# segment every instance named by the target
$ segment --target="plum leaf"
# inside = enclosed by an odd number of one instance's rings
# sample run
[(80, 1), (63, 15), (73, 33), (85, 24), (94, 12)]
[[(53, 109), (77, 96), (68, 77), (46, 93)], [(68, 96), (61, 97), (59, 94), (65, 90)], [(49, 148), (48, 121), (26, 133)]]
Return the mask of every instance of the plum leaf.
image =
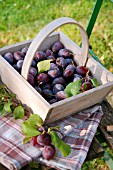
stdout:
[(41, 73), (49, 70), (50, 68), (50, 62), (53, 60), (49, 59), (51, 60), (46, 60), (38, 62), (37, 66), (38, 68), (38, 72)]
[(69, 97), (70, 97), (80, 93), (81, 82), (83, 82), (81, 80), (77, 80), (77, 81), (70, 83), (66, 86), (65, 90), (64, 90), (68, 98)]

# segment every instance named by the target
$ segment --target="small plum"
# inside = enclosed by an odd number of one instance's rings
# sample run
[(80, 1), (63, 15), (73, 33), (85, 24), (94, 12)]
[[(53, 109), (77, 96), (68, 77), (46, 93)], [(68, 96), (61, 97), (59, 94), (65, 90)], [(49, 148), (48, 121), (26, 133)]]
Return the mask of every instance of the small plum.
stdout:
[(48, 89), (46, 89), (42, 91), (42, 94), (44, 98), (48, 100), (49, 98), (49, 100), (54, 96), (52, 91)]
[(65, 85), (65, 79), (63, 77), (59, 77), (54, 79), (52, 84), (55, 85), (56, 84), (60, 84)]
[(15, 62), (16, 61), (23, 60), (24, 56), (22, 52), (21, 51), (18, 51), (14, 52), (13, 56), (14, 55)]
[(35, 77), (38, 73), (38, 71), (33, 67), (31, 67), (29, 71), (29, 73), (33, 75)]
[(14, 58), (12, 54), (8, 52), (8, 54), (7, 52), (4, 56), (4, 59), (10, 64), (12, 65), (14, 60)]
[(84, 82), (81, 86), (81, 90), (84, 91), (86, 91), (92, 89), (92, 84), (89, 82)]
[(28, 81), (33, 87), (35, 85), (34, 76), (32, 74), (28, 74)]
[(28, 48), (26, 47), (22, 49), (21, 51), (25, 56), (28, 50)]
[(49, 78), (47, 74), (45, 73), (41, 73), (36, 77), (36, 81), (37, 80), (39, 84), (43, 84), (48, 82), (49, 80)]
[(83, 66), (77, 66), (76, 69), (76, 73), (84, 77), (84, 75), (85, 77), (88, 71), (89, 71), (87, 67)]
[(38, 62), (46, 59), (46, 54), (44, 52), (40, 51), (36, 52), (36, 53), (34, 58), (36, 62)]
[(61, 49), (63, 48), (63, 44), (62, 43), (58, 41), (59, 42), (55, 42), (52, 47), (52, 51), (56, 53), (57, 52)]
[(44, 134), (40, 134), (37, 138), (37, 142), (42, 146), (46, 145), (50, 145), (51, 143), (51, 136), (47, 133), (42, 133)]
[(55, 84), (53, 87), (53, 93), (55, 94), (60, 91), (63, 91), (64, 90), (64, 86), (60, 84)]
[(56, 60), (57, 67), (58, 66), (62, 68), (65, 68), (67, 65), (66, 60), (62, 57), (58, 57)]
[(56, 70), (49, 70), (48, 72), (48, 76), (49, 74), (50, 78), (54, 79), (55, 78), (61, 76), (61, 73), (59, 69), (54, 69)]
[(63, 100), (67, 98), (66, 93), (64, 91), (60, 91), (56, 93), (56, 97), (57, 101)]
[(16, 66), (17, 64), (17, 68), (20, 72), (21, 71), (23, 63), (24, 60), (21, 60), (17, 61), (17, 62)]
[(61, 49), (58, 53), (59, 56), (61, 57), (68, 58), (72, 57), (72, 52), (70, 50), (66, 49)]
[(74, 73), (73, 71), (69, 69), (65, 69), (63, 73), (63, 77), (67, 79), (69, 79), (73, 77)]
[(52, 144), (50, 145), (45, 145), (42, 152), (42, 155), (44, 159), (49, 160), (53, 158), (55, 154), (56, 151), (54, 146)]

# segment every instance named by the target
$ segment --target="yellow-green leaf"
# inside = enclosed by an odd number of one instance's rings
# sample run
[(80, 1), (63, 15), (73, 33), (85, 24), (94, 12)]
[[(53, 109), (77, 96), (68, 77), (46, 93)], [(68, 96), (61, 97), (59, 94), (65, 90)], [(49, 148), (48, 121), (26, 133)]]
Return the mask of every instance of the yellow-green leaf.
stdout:
[(53, 60), (49, 59), (51, 60), (45, 60), (38, 62), (37, 66), (38, 68), (38, 72), (41, 73), (45, 71), (48, 71), (50, 68), (50, 62)]
[(13, 112), (15, 120), (16, 119), (23, 119), (24, 117), (24, 108), (21, 106), (19, 106), (15, 108)]

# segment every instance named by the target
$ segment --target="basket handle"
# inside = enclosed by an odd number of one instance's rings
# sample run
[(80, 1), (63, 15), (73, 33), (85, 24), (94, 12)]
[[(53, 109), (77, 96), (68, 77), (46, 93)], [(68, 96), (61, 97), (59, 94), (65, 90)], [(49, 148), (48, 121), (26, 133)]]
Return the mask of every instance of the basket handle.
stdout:
[(61, 26), (67, 24), (76, 24), (79, 28), (81, 33), (82, 39), (82, 54), (81, 52), (83, 59), (81, 65), (85, 65), (86, 61), (87, 61), (89, 46), (87, 34), (83, 27), (75, 20), (71, 18), (67, 17), (61, 17), (63, 18), (59, 18), (53, 21), (44, 27), (38, 34), (34, 39), (31, 44), (28, 50), (23, 63), (21, 74), (25, 79), (27, 79), (29, 71), (29, 69), (31, 65), (33, 59), (36, 51), (37, 51), (42, 43), (45, 39), (47, 37), (55, 30)]

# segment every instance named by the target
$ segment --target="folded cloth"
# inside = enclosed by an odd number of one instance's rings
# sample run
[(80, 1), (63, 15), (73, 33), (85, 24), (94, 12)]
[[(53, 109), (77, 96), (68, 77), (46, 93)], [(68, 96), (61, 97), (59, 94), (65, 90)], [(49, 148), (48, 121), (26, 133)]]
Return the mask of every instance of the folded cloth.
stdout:
[(96, 106), (90, 108), (86, 110), (84, 110), (73, 115), (56, 122), (52, 123), (51, 122), (51, 126), (60, 126), (61, 134), (62, 139), (68, 144), (70, 145), (72, 150), (71, 154), (67, 157), (63, 157), (60, 151), (56, 149), (56, 153), (54, 157), (54, 158), (48, 161), (44, 159), (41, 155), (42, 152), (40, 148), (37, 148), (33, 146), (29, 143), (25, 144), (22, 143), (24, 135), (21, 132), (21, 126), (22, 120), (14, 120), (13, 118), (5, 117), (0, 118), (0, 163), (1, 163), (9, 169), (12, 170), (16, 170), (20, 169), (29, 163), (34, 160), (52, 167), (63, 170), (63, 169), (78, 170), (80, 169), (87, 155), (90, 146), (97, 129), (98, 126), (103, 114), (101, 106), (96, 105)]

